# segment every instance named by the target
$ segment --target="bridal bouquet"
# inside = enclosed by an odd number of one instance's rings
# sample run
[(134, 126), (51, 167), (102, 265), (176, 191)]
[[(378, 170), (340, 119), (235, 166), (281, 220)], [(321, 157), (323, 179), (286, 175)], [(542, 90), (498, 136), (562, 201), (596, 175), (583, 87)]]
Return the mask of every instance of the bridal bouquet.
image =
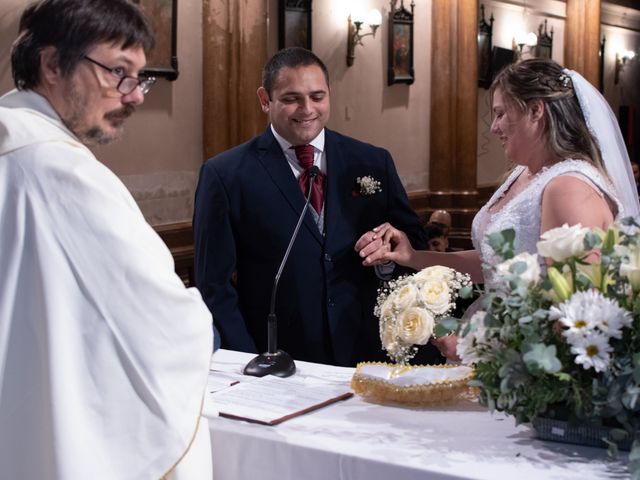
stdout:
[(417, 352), (415, 345), (425, 345), (433, 335), (441, 336), (450, 332), (457, 324), (448, 314), (454, 309), (456, 300), (459, 296), (465, 298), (471, 296), (472, 290), (469, 276), (443, 266), (433, 266), (411, 275), (389, 282), (388, 286), (380, 290), (374, 312), (380, 320), (379, 328), (382, 345), (391, 359), (398, 364), (405, 365)]
[[(535, 421), (540, 418), (567, 421), (567, 425), (578, 425), (606, 433), (602, 439), (614, 453), (619, 442), (631, 446), (631, 470), (640, 474), (640, 442), (634, 441), (640, 425), (640, 228), (635, 221), (627, 219), (605, 231), (565, 226), (545, 232), (537, 246), (538, 255), (524, 253), (513, 257), (514, 231), (509, 230), (490, 236), (489, 243), (506, 261), (496, 267), (497, 282), (486, 293), (481, 306), (461, 328), (457, 351), (463, 361), (475, 364), (476, 378), (473, 382), (480, 390), (480, 401), (491, 408), (513, 414), (518, 422)], [(545, 264), (544, 258), (551, 262), (544, 273), (540, 266)]]

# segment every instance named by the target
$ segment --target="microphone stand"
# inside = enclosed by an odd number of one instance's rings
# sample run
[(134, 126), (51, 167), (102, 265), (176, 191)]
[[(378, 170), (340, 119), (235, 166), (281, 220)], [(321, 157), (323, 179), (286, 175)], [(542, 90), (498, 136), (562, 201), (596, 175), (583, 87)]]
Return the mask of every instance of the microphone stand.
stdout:
[(277, 349), (277, 317), (275, 313), (275, 303), (278, 284), (285, 265), (309, 205), (314, 181), (320, 171), (317, 166), (312, 166), (309, 170), (309, 185), (308, 192), (305, 203), (276, 275), (274, 281), (270, 303), (270, 310), (268, 315), (267, 332), (268, 351), (252, 359), (244, 368), (243, 373), (246, 375), (262, 377), (269, 374), (281, 377), (287, 377), (295, 373), (296, 367), (292, 357), (287, 353), (282, 350)]

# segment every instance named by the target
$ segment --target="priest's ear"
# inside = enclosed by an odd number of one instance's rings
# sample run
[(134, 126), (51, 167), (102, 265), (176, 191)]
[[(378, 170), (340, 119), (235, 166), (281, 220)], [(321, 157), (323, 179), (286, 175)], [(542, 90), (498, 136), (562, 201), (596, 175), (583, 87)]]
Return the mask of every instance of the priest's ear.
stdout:
[(59, 82), (62, 75), (60, 67), (58, 50), (52, 46), (47, 46), (40, 51), (40, 82), (50, 85), (53, 85)]
[(263, 87), (262, 86), (258, 88), (257, 93), (261, 107), (264, 113), (268, 113), (269, 112), (270, 102), (270, 98), (267, 90)]

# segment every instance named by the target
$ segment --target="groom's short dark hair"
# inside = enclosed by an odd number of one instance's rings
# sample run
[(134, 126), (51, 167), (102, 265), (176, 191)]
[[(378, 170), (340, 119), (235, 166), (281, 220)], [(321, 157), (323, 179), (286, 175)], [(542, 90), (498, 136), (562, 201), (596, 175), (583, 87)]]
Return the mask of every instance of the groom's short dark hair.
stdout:
[(283, 68), (295, 68), (305, 66), (316, 65), (322, 69), (328, 87), (330, 82), (329, 78), (329, 74), (326, 66), (319, 57), (309, 50), (299, 47), (290, 47), (281, 50), (271, 57), (265, 65), (262, 72), (262, 86), (266, 91), (270, 98), (278, 75)]

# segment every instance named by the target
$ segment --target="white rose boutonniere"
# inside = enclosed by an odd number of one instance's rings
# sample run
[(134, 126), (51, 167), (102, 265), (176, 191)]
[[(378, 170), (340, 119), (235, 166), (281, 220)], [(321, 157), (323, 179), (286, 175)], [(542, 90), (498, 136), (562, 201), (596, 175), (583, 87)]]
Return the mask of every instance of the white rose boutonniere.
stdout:
[(584, 241), (585, 235), (590, 231), (579, 224), (569, 227), (566, 223), (562, 226), (549, 230), (541, 235), (541, 240), (537, 244), (538, 253), (542, 256), (552, 258), (555, 262), (560, 262), (570, 257), (579, 257), (585, 253)]
[(423, 270), (413, 275), (402, 277), (389, 283), (388, 287), (380, 291), (374, 312), (380, 320), (380, 336), (383, 348), (396, 363), (407, 364), (417, 351), (416, 345), (425, 345), (438, 329), (438, 322), (443, 321), (454, 308), (456, 297), (471, 295), (471, 284), (469, 276), (446, 267), (434, 266)]
[(361, 195), (365, 196), (372, 195), (382, 191), (381, 182), (372, 177), (367, 175), (368, 176), (357, 177), (356, 180), (359, 190), (354, 189), (354, 196)]

